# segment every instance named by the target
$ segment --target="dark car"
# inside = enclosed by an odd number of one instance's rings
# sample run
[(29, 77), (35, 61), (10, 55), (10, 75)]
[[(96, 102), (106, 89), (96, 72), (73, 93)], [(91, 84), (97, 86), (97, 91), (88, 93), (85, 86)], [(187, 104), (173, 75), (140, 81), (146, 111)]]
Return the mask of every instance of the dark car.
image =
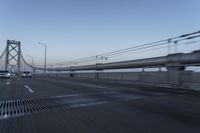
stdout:
[(22, 78), (31, 78), (32, 76), (31, 72), (25, 71), (26, 72), (22, 72), (21, 75)]
[(5, 78), (10, 79), (11, 77), (11, 75), (9, 71), (5, 70), (0, 70), (0, 78)]

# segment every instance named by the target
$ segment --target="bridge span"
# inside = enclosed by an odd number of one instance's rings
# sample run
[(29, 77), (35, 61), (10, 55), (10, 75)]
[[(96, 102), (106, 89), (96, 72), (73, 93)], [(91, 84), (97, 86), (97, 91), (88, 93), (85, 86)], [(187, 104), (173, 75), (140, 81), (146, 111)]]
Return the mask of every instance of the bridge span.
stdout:
[[(199, 50), (192, 51), (188, 53), (173, 53), (157, 57), (138, 59), (105, 62), (98, 63), (98, 57), (108, 56), (126, 51), (131, 49), (126, 49), (100, 55), (75, 60), (76, 64), (56, 67), (41, 67), (28, 63), (24, 58), (21, 49), (21, 42), (8, 40), (6, 49), (0, 57), (0, 68), (15, 74), (11, 79), (0, 79), (0, 133), (41, 133), (45, 132), (50, 133), (146, 133), (150, 132), (157, 133), (199, 133), (200, 129), (200, 73), (187, 69), (191, 67), (199, 68), (200, 58), (200, 54)], [(148, 47), (154, 47), (172, 44), (189, 44), (199, 42), (195, 39), (199, 37), (200, 31), (192, 33), (186, 34), (176, 37), (132, 48), (131, 50), (145, 49)], [(24, 71), (29, 71), (33, 74), (32, 78), (22, 78), (20, 74)], [(154, 71), (145, 71), (151, 67)], [(140, 69), (140, 71), (131, 71), (136, 68)], [(95, 61), (91, 63), (85, 63), (89, 60)]]

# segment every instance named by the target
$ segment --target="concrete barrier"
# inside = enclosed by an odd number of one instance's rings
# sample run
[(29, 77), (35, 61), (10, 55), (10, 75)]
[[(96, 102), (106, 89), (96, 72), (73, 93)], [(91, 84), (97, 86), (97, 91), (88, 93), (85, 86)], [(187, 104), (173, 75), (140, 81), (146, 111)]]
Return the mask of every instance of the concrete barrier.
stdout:
[(77, 78), (83, 78), (109, 80), (114, 80), (119, 82), (122, 81), (137, 82), (137, 83), (141, 82), (142, 83), (146, 83), (156, 85), (171, 87), (178, 88), (189, 89), (200, 90), (200, 72), (184, 71), (156, 71), (152, 72), (104, 72), (84, 73), (62, 73), (52, 74), (48, 74), (49, 77), (58, 77)]

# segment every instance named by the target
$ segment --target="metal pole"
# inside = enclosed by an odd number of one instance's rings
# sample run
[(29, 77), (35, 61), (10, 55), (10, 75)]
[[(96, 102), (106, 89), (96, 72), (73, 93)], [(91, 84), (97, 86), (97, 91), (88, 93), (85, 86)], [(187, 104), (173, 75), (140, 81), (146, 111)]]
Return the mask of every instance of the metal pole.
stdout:
[[(26, 55), (32, 59), (31, 64), (33, 67), (33, 56), (28, 55)], [(31, 72), (34, 73), (34, 69), (32, 67)]]
[[(45, 60), (44, 67), (46, 70), (47, 59), (46, 55), (47, 57), (47, 46), (45, 45), (44, 44), (45, 48)], [(45, 73), (46, 75), (46, 71), (45, 69)]]
[(33, 56), (28, 55), (26, 55), (32, 59), (31, 64), (33, 67)]
[(21, 61), (20, 63), (21, 51), (21, 43), (19, 41), (17, 45), (18, 45), (18, 52), (17, 53), (18, 55), (17, 68), (19, 75), (21, 74), (20, 68), (21, 64), (20, 65)]
[(171, 52), (171, 46), (170, 42), (171, 44), (171, 39), (169, 39), (168, 42), (168, 49), (167, 54), (170, 54)]
[(8, 70), (8, 65), (9, 53), (9, 41), (7, 40), (6, 53), (5, 66), (5, 70)]
[(178, 42), (176, 41), (174, 41), (174, 50), (176, 54), (178, 51), (178, 45), (177, 47)]
[(96, 65), (97, 63), (98, 55), (97, 57), (96, 55)]
[(43, 43), (39, 42), (38, 43), (38, 44), (43, 45), (45, 48), (45, 54), (44, 67), (45, 68), (44, 72), (46, 75), (46, 70), (47, 58), (47, 45)]

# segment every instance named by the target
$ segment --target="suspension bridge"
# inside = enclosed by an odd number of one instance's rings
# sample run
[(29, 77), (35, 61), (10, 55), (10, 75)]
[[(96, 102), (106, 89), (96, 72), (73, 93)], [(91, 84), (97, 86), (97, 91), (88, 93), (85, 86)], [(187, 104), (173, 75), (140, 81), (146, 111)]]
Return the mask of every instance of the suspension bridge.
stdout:
[[(199, 37), (200, 32), (199, 31), (191, 33), (159, 41), (142, 45), (135, 46), (130, 48), (114, 51), (93, 56), (72, 60), (64, 64), (58, 63), (61, 66), (48, 65), (52, 67), (47, 68), (46, 66), (42, 67), (37, 67), (32, 64), (27, 62), (24, 58), (21, 49), (21, 42), (13, 40), (7, 40), (6, 48), (5, 49), (0, 57), (0, 68), (11, 71), (11, 70), (17, 73), (28, 70), (32, 70), (35, 74), (37, 70), (40, 71), (63, 71), (67, 72), (72, 71), (79, 71), (92, 70), (99, 71), (111, 69), (143, 68), (154, 67), (164, 67), (168, 69), (171, 67), (168, 65), (176, 64), (190, 66), (197, 64), (199, 64), (199, 60), (194, 61), (195, 55), (190, 53), (186, 54), (183, 54), (177, 51), (178, 46), (190, 45), (195, 44), (196, 46), (200, 42)], [(132, 59), (133, 60), (128, 60), (123, 58), (118, 61), (114, 58), (117, 56), (125, 55), (133, 53), (140, 53), (144, 54), (146, 50), (149, 54), (150, 52), (157, 49), (167, 49), (167, 55), (158, 57), (141, 59), (136, 60)], [(173, 60), (177, 57), (181, 57), (182, 56), (188, 56), (183, 58), (183, 60)], [(172, 48), (173, 46), (175, 51), (171, 54)], [(99, 59), (102, 62), (98, 63)], [(104, 59), (106, 62), (102, 63)], [(196, 52), (199, 49), (195, 49)], [(194, 55), (194, 57), (190, 56)]]
[[(200, 40), (200, 31), (190, 33), (150, 43), (96, 55), (51, 65), (46, 65), (39, 67), (25, 60), (21, 47), (24, 45), (19, 41), (11, 40), (7, 40), (5, 49), (0, 57), (0, 69), (9, 71), (18, 75), (10, 79), (0, 79), (0, 133), (11, 133), (15, 132), (26, 133), (46, 132), (51, 133), (65, 132), (76, 133), (82, 132), (87, 133), (130, 133), (139, 132), (143, 133), (150, 132), (158, 133), (163, 132), (199, 133), (200, 127), (200, 123), (199, 119), (200, 113), (200, 100), (199, 96), (200, 84), (200, 75), (199, 71), (200, 59), (200, 51), (198, 48)], [(20, 73), (24, 71), (30, 71), (34, 74), (32, 79), (21, 78)], [(134, 54), (143, 54), (142, 58), (134, 58)], [(156, 55), (151, 54), (157, 50), (163, 50)]]

